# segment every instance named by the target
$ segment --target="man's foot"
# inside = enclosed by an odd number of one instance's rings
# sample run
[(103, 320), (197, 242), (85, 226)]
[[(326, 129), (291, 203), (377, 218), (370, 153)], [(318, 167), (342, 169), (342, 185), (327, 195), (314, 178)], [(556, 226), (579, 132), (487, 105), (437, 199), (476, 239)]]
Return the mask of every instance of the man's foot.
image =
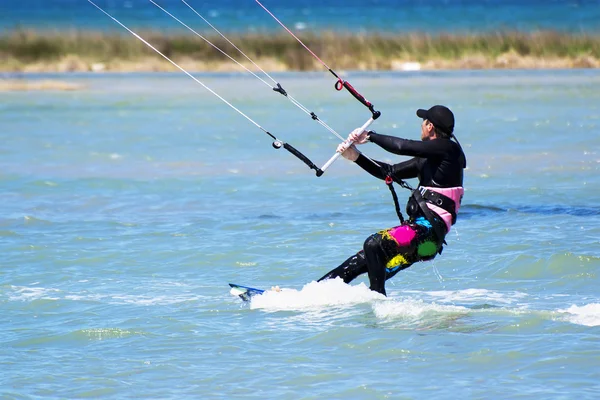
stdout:
[(279, 286), (272, 286), (271, 289), (271, 291), (280, 292), (281, 292), (281, 290)]

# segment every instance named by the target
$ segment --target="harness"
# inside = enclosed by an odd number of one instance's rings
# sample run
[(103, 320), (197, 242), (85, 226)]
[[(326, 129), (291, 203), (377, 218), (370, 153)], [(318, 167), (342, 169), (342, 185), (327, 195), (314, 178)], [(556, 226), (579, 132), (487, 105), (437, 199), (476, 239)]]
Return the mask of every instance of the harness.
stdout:
[(443, 244), (447, 244), (445, 240), (446, 229), (435, 215), (435, 214), (427, 205), (428, 202), (437, 206), (451, 213), (453, 220), (453, 225), (456, 220), (456, 213), (454, 212), (455, 208), (451, 209), (444, 208), (444, 205), (448, 206), (450, 203), (454, 206), (454, 201), (448, 197), (424, 188), (418, 188), (412, 191), (411, 199), (409, 199), (409, 204), (408, 208), (410, 209), (410, 201), (412, 198), (417, 203), (420, 210), (425, 217), (430, 222), (435, 234), (440, 242), (440, 247), (438, 251), (441, 255), (443, 248)]
[[(396, 182), (403, 187), (412, 191), (412, 193), (407, 205), (407, 214), (412, 217), (421, 214), (429, 221), (436, 236), (441, 241), (439, 251), (440, 255), (443, 249), (443, 244), (447, 244), (445, 240), (446, 228), (444, 223), (440, 219), (426, 204), (429, 203), (445, 210), (452, 216), (452, 224), (455, 224), (457, 218), (455, 201), (447, 196), (426, 188), (422, 187), (415, 189), (402, 180)], [(385, 182), (389, 189), (392, 195), (396, 212), (402, 224), (405, 221), (401, 212), (397, 195), (393, 186), (394, 180), (388, 170), (386, 174)]]
[(456, 209), (456, 205), (454, 200), (449, 197), (429, 189), (421, 187), (416, 190), (419, 193), (416, 197), (414, 192), (412, 197), (415, 197), (418, 203), (420, 199), (417, 196), (419, 195), (427, 202), (443, 209), (449, 213), (452, 217), (452, 225), (456, 224), (457, 216), (455, 211)]

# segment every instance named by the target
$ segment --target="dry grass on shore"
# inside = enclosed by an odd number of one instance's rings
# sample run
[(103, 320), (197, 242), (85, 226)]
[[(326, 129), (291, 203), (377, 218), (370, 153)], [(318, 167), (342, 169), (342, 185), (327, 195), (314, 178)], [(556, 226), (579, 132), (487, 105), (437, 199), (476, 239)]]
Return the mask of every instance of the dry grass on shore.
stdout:
[[(337, 69), (358, 70), (451, 69), (546, 68), (600, 68), (600, 36), (551, 32), (536, 32), (530, 33), (512, 32), (460, 35), (401, 34), (397, 35), (369, 34), (337, 34), (327, 32), (317, 35), (305, 34), (301, 39), (321, 57)], [(0, 71), (9, 72), (128, 71), (173, 71), (174, 67), (131, 35), (123, 34), (80, 31), (54, 33), (17, 30), (0, 36)], [(264, 69), (271, 71), (300, 71), (321, 70), (322, 66), (289, 35), (236, 34), (228, 37)], [(166, 55), (186, 69), (192, 71), (239, 71), (239, 67), (198, 37), (187, 35), (165, 35), (154, 32), (146, 32), (141, 35)], [(220, 36), (207, 38), (229, 54), (240, 60), (237, 51)]]

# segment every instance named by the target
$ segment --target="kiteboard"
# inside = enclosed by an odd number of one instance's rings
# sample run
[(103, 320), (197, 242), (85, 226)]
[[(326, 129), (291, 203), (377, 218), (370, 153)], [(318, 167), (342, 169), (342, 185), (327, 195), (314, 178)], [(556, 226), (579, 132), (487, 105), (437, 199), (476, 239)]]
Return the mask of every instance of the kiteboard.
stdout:
[(265, 290), (240, 285), (231, 283), (228, 284), (231, 288), (230, 292), (231, 294), (239, 296), (242, 300), (246, 301), (250, 301), (253, 296), (261, 294), (265, 292)]

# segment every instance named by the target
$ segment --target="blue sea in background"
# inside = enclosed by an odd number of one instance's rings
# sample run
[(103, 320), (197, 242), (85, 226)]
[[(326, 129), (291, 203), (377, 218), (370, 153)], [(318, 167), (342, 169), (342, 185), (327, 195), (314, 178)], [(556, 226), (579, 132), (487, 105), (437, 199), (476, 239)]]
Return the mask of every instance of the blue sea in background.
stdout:
[[(598, 32), (600, 28), (600, 0), (417, 0), (303, 0), (299, 1), (283, 0), (264, 0), (263, 4), (287, 25), (298, 31), (316, 31), (331, 30), (335, 31), (396, 32), (480, 32), (504, 30), (530, 31), (539, 29), (566, 32)], [(1, 0), (0, 5), (0, 30), (8, 30), (16, 27), (47, 30), (81, 29), (122, 31), (85, 0)], [(205, 1), (191, 0), (187, 2), (220, 29), (227, 32), (273, 32), (282, 29), (254, 0), (211, 0)], [(183, 31), (182, 27), (147, 0), (99, 0), (95, 2), (127, 25), (137, 29), (149, 29), (161, 31)], [(206, 26), (185, 4), (178, 0), (163, 0), (158, 3), (202, 33)]]

